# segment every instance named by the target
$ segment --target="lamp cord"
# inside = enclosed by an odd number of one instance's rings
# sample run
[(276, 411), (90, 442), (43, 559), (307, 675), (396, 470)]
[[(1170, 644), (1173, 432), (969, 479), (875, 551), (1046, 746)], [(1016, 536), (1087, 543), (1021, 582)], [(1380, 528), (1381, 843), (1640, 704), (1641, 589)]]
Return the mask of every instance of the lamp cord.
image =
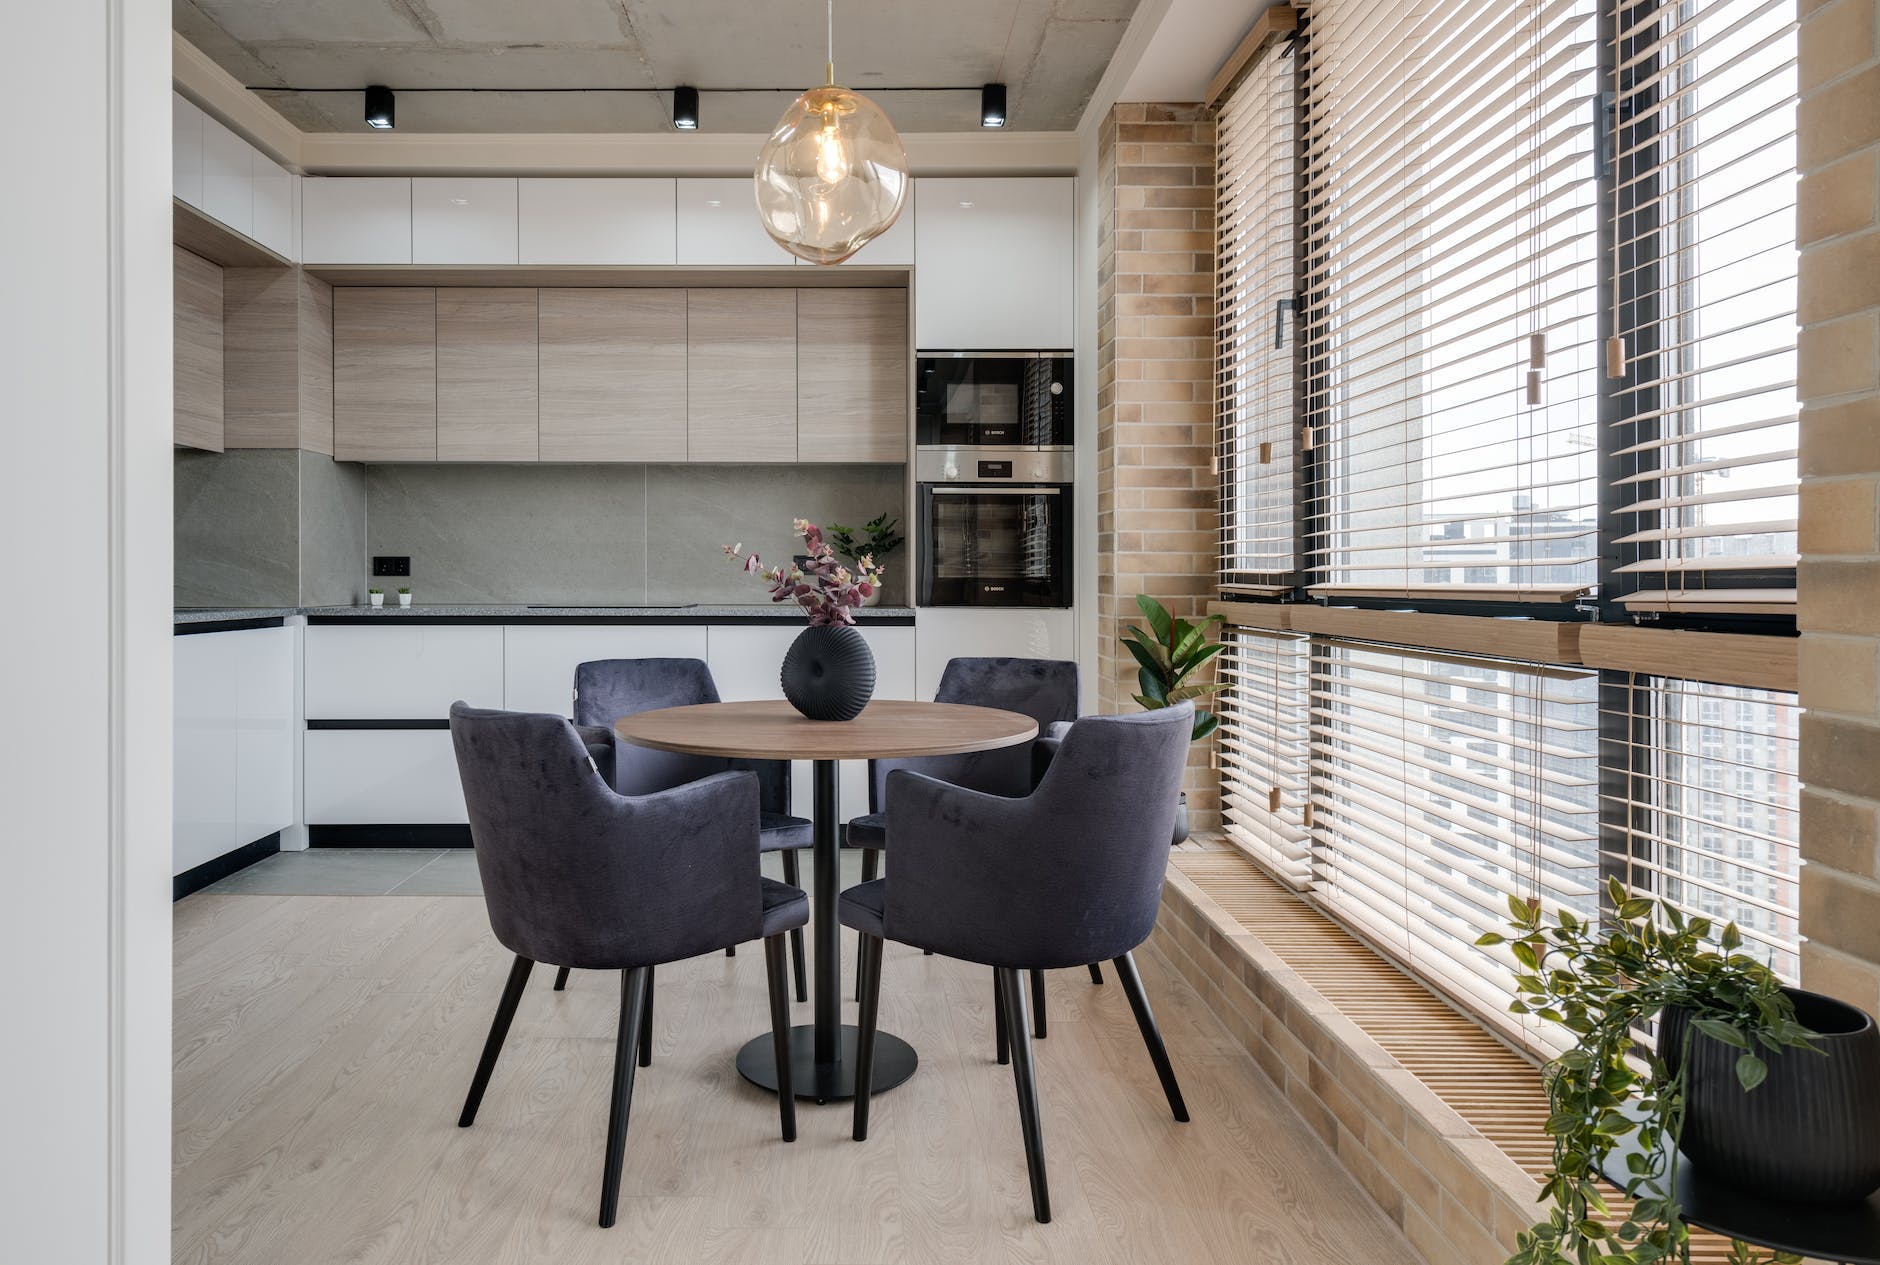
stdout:
[(826, 70), (827, 86), (835, 86), (834, 65), (834, 25), (833, 16), (834, 0), (827, 0), (827, 53)]

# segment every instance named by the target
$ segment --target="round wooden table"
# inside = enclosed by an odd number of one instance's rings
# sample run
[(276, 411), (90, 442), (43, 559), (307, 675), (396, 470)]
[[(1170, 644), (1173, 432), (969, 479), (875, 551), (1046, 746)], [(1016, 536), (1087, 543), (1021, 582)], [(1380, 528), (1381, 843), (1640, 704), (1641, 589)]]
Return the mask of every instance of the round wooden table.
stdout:
[[(964, 705), (890, 700), (873, 700), (856, 719), (845, 722), (816, 722), (803, 716), (784, 700), (693, 705), (642, 712), (619, 719), (614, 728), (623, 741), (655, 749), (719, 757), (813, 761), (813, 978), (814, 1024), (792, 1028), (793, 1085), (798, 1096), (825, 1102), (853, 1097), (857, 1028), (840, 1022), (839, 853), (838, 761), (959, 754), (1011, 746), (1037, 737), (1037, 723), (1018, 713)], [(908, 1079), (917, 1064), (916, 1052), (906, 1042), (883, 1031), (877, 1037), (872, 1089), (879, 1093)], [(750, 1081), (775, 1091), (777, 1080), (771, 1035), (765, 1034), (749, 1041), (738, 1054), (738, 1070)]]

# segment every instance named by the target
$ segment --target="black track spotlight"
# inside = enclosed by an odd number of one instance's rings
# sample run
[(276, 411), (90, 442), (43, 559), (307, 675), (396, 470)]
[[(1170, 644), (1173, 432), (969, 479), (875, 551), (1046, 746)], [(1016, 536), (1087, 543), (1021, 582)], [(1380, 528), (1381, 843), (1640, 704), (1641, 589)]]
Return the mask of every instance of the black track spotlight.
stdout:
[(679, 130), (697, 130), (699, 126), (699, 91), (694, 87), (680, 86), (673, 89), (673, 126)]
[(986, 128), (1003, 128), (1006, 123), (1006, 86), (1002, 83), (993, 83), (982, 86), (982, 110), (981, 127)]
[(395, 97), (393, 91), (385, 85), (374, 85), (366, 87), (364, 95), (364, 120), (369, 127), (380, 130), (392, 130), (395, 126)]

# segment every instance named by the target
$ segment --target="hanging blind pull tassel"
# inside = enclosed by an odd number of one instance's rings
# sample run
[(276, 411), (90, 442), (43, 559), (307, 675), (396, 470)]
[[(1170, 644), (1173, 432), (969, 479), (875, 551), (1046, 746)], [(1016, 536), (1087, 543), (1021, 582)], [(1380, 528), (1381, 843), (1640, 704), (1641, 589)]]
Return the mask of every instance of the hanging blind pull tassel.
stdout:
[(1621, 336), (1612, 336), (1606, 342), (1606, 373), (1609, 378), (1620, 379), (1626, 376), (1628, 359), (1625, 339)]

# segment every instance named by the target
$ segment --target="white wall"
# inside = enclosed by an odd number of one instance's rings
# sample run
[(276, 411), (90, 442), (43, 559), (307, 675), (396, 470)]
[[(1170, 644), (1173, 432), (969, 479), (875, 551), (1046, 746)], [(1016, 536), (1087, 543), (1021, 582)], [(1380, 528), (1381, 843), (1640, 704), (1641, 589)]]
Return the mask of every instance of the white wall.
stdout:
[(0, 381), (5, 381), (8, 457), (0, 466), (0, 550), (8, 583), (0, 687), (9, 707), (0, 735), (0, 832), (9, 896), (0, 925), (5, 1035), (0, 1047), (0, 1256), (37, 1265), (153, 1265), (169, 1259), (170, 833), (170, 184), (168, 7), (131, 0), (75, 0), (7, 9), (0, 46), (0, 119), (4, 119), (10, 196), (0, 200), (0, 242), (6, 243), (6, 282), (0, 289)]

